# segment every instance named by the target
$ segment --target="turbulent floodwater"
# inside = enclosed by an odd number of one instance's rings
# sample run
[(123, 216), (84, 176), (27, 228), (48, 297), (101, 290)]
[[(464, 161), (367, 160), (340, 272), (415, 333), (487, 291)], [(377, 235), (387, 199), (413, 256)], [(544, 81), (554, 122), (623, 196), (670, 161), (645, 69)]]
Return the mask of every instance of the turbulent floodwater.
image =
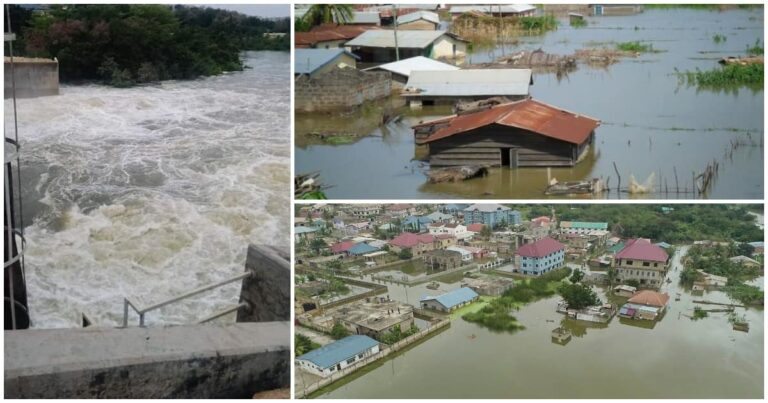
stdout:
[[(553, 73), (536, 74), (530, 95), (544, 102), (600, 119), (602, 123), (596, 132), (596, 145), (584, 161), (572, 168), (493, 168), (487, 177), (456, 183), (428, 184), (424, 173), (428, 167), (422, 162), (427, 150), (415, 147), (411, 125), (450, 113), (446, 108), (425, 107), (419, 112), (397, 110), (406, 115), (402, 121), (379, 127), (352, 122), (356, 116), (340, 115), (322, 117), (298, 115), (295, 123), (297, 135), (321, 129), (362, 134), (366, 137), (350, 145), (305, 144), (298, 136), (295, 156), (297, 172), (320, 171), (323, 182), (332, 186), (326, 191), (329, 198), (349, 199), (366, 198), (525, 198), (540, 199), (549, 180), (554, 177), (561, 181), (611, 177), (610, 186), (617, 186), (615, 162), (626, 188), (630, 174), (642, 183), (653, 173), (658, 185), (662, 179), (668, 188), (674, 187), (677, 174), (680, 187), (692, 188), (692, 172), (701, 173), (713, 159), (720, 163), (718, 177), (705, 197), (715, 199), (763, 199), (763, 125), (764, 95), (762, 89), (734, 88), (719, 91), (703, 90), (680, 83), (674, 71), (709, 70), (717, 67), (719, 57), (741, 55), (757, 40), (763, 43), (763, 9), (714, 12), (691, 10), (648, 10), (638, 15), (615, 17), (589, 17), (589, 27), (573, 28), (562, 18), (558, 30), (541, 35), (521, 37), (518, 45), (476, 51), (467, 58), (470, 63), (488, 62), (513, 52), (541, 49), (550, 53), (566, 55), (584, 48), (614, 48), (618, 42), (637, 41), (651, 45), (658, 51), (624, 59), (606, 68), (589, 67), (580, 63), (577, 70), (559, 78)], [(654, 193), (635, 197), (655, 199), (668, 198), (692, 199), (694, 194)], [(717, 43), (712, 40), (716, 34), (727, 36), (727, 40)], [(603, 197), (626, 198), (626, 194), (612, 193)], [(729, 155), (733, 143), (743, 144)], [(369, 186), (370, 178), (376, 178), (376, 187)]]
[[(113, 325), (122, 321), (122, 300), (127, 296), (148, 304), (242, 272), (248, 243), (260, 243), (289, 247), (290, 166), (289, 115), (290, 97), (289, 54), (278, 52), (245, 52), (246, 71), (190, 81), (170, 81), (154, 86), (120, 89), (94, 85), (62, 86), (60, 96), (18, 100), (19, 135), (22, 145), (22, 189), (28, 249), (26, 257), (30, 309), (34, 328), (78, 326), (80, 312), (85, 312), (99, 325)], [(237, 283), (148, 314), (148, 323), (183, 323), (193, 321), (238, 301), (239, 287)], [(10, 101), (6, 101), (6, 123), (10, 121)]]

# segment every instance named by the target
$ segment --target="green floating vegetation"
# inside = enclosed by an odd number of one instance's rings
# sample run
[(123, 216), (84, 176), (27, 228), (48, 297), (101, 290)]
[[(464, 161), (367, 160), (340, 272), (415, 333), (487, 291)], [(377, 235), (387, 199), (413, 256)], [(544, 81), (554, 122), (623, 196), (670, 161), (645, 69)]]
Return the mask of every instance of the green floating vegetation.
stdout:
[(747, 46), (746, 50), (748, 55), (753, 56), (759, 56), (764, 54), (764, 49), (762, 44), (759, 38), (758, 38), (752, 46)]
[(557, 29), (558, 23), (557, 19), (551, 14), (546, 14), (548, 15), (540, 16), (520, 17), (519, 21), (521, 28), (526, 30), (533, 31), (538, 31), (543, 32)]
[(516, 283), (515, 286), (505, 291), (501, 297), (495, 299), (478, 311), (465, 314), (462, 319), (498, 332), (508, 332), (512, 333), (526, 328), (518, 323), (516, 318), (510, 314), (511, 310), (533, 301), (555, 295), (555, 291), (565, 278), (571, 274), (571, 269), (567, 267), (552, 271), (541, 276)]
[(702, 319), (708, 317), (708, 312), (704, 311), (702, 308), (698, 306), (694, 308), (693, 315), (690, 320), (697, 320)]
[(645, 44), (638, 41), (631, 41), (629, 42), (623, 42), (616, 44), (616, 49), (621, 51), (641, 53), (653, 52), (653, 44)]
[(580, 28), (588, 26), (588, 22), (585, 19), (581, 18), (579, 19), (577, 19), (571, 20), (570, 25), (575, 28)]
[(741, 283), (737, 283), (737, 284), (725, 286), (724, 290), (729, 297), (740, 302), (745, 305), (752, 306), (763, 306), (764, 300), (764, 291), (758, 287)]
[(689, 85), (696, 85), (701, 87), (718, 88), (722, 87), (746, 85), (753, 86), (761, 86), (764, 81), (764, 64), (730, 64), (708, 71), (703, 71), (699, 70), (693, 71), (677, 72), (678, 78)]
[(719, 34), (715, 34), (712, 39), (714, 43), (720, 43), (725, 42), (727, 41), (727, 37), (725, 35), (721, 34), (717, 33)]

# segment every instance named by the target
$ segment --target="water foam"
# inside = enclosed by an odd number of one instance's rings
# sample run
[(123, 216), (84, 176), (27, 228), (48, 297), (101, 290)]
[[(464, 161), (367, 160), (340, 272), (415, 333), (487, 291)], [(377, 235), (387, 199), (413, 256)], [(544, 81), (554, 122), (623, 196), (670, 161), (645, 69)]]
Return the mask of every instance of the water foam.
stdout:
[[(34, 223), (28, 227), (27, 278), (33, 325), (39, 328), (78, 326), (80, 312), (86, 312), (98, 325), (116, 325), (122, 320), (122, 298), (126, 296), (150, 303), (241, 272), (248, 242), (289, 247), (290, 181), (290, 96), (289, 57), (286, 53), (256, 52), (246, 54), (246, 62), (252, 70), (192, 81), (173, 81), (154, 86), (120, 89), (91, 85), (62, 87), (60, 96), (18, 100), (19, 134), (23, 149), (22, 166), (25, 207), (33, 211)], [(148, 323), (188, 323), (238, 301), (239, 284), (232, 284), (192, 300), (148, 314)]]

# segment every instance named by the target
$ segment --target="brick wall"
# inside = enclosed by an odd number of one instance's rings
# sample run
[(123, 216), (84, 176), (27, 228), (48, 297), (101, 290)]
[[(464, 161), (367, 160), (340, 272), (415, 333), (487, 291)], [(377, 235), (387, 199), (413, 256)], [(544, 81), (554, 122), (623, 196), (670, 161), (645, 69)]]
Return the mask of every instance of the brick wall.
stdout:
[(361, 105), (363, 102), (386, 97), (391, 94), (391, 78), (389, 72), (364, 72), (352, 69), (337, 69), (328, 73), (312, 78), (301, 76), (296, 79), (295, 86), (295, 110), (299, 112), (317, 112), (347, 109)]

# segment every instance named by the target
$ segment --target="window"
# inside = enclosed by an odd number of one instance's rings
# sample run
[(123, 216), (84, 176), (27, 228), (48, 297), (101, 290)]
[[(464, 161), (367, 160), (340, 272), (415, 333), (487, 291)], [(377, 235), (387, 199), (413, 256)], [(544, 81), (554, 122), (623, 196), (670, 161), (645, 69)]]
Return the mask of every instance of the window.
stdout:
[(346, 361), (347, 364), (351, 364), (355, 362), (356, 359), (357, 358), (353, 357), (347, 360)]
[(644, 267), (648, 267), (650, 266), (650, 262), (644, 262), (642, 263)]
[(633, 261), (631, 260), (627, 260), (626, 263), (628, 265), (633, 265)]

